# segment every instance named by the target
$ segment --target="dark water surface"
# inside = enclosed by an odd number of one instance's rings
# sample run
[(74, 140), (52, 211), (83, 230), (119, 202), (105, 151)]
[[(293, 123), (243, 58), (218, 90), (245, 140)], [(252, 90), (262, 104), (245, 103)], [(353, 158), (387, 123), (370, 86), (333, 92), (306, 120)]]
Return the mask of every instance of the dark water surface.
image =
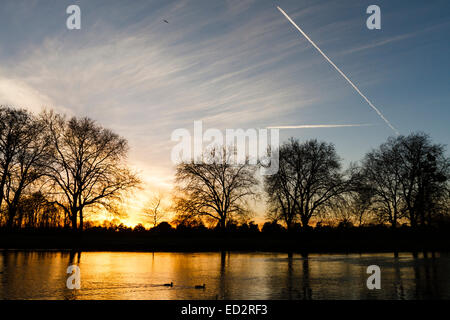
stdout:
[[(268, 253), (205, 253), (81, 252), (76, 253), (53, 251), (0, 251), (0, 299), (208, 299), (450, 299), (450, 255), (446, 253), (422, 254), (400, 253), (396, 256), (392, 253), (366, 254), (311, 254), (306, 257), (298, 254)], [(366, 281), (369, 276), (366, 272), (368, 265), (378, 265), (381, 270), (381, 290), (367, 290)], [(81, 290), (71, 290), (66, 287), (66, 281), (69, 276), (66, 272), (68, 265), (79, 265), (81, 272)], [(195, 289), (196, 285), (205, 284), (205, 289)], [(166, 287), (162, 284), (173, 282), (173, 287)]]

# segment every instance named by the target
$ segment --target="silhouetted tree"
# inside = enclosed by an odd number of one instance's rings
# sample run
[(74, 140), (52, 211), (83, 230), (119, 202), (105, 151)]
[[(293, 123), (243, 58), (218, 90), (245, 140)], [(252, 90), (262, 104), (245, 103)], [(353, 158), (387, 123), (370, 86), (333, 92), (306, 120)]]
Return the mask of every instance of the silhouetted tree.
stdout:
[(298, 210), (296, 210), (295, 201), (294, 199), (296, 190), (295, 191), (296, 185), (292, 183), (291, 176), (294, 175), (293, 170), (289, 161), (286, 161), (290, 156), (292, 152), (290, 144), (284, 144), (279, 150), (279, 171), (273, 175), (266, 176), (264, 180), (264, 187), (267, 198), (268, 210), (266, 217), (272, 222), (276, 222), (282, 220), (285, 224), (288, 230), (291, 230), (294, 223), (298, 217)]
[(353, 223), (348, 219), (346, 218), (344, 218), (340, 220), (337, 226), (338, 229), (349, 229), (353, 227)]
[(36, 192), (34, 193), (23, 197), (19, 204), (18, 209), (19, 215), (17, 224), (20, 226), (23, 222), (26, 227), (31, 228), (35, 227), (42, 228), (57, 227), (61, 225), (61, 211), (40, 192)]
[(73, 230), (77, 230), (77, 216), (80, 222), (79, 229), (83, 230), (83, 210), (87, 207), (99, 206), (108, 209), (113, 207), (114, 202), (120, 201), (123, 192), (137, 187), (140, 181), (127, 167), (125, 163), (128, 148), (126, 140), (109, 130), (104, 128), (87, 118), (73, 118), (67, 120), (60, 116), (52, 113), (47, 113), (45, 118), (55, 150), (51, 163), (47, 168), (52, 190), (56, 196), (55, 201), (70, 217)]
[(146, 228), (140, 223), (136, 225), (133, 229), (133, 231), (138, 232), (145, 232), (146, 230)]
[(265, 222), (261, 230), (261, 232), (266, 233), (279, 233), (287, 230), (283, 227), (283, 226), (276, 222)]
[(246, 233), (257, 233), (259, 232), (259, 228), (257, 224), (256, 224), (252, 221), (248, 223), (244, 223), (239, 226), (238, 227), (238, 231)]
[(132, 230), (132, 228), (127, 226), (122, 223), (121, 223), (117, 226), (116, 231), (121, 232), (131, 232)]
[(292, 138), (288, 142), (281, 146), (279, 164), (280, 170), (276, 174), (266, 177), (265, 181), (266, 185), (266, 192), (269, 196), (269, 202), (272, 206), (272, 210), (277, 210), (280, 216), (286, 223), (289, 228), (295, 220), (296, 215), (300, 219), (303, 228), (307, 228), (312, 217), (319, 213), (322, 208), (328, 204), (330, 200), (347, 190), (349, 183), (344, 177), (341, 171), (340, 159), (335, 150), (334, 145), (312, 140), (302, 143)]
[(200, 163), (196, 163), (193, 161), (189, 163), (182, 163), (177, 166), (176, 178), (177, 188), (177, 196), (175, 199), (175, 209), (180, 218), (184, 216), (188, 218), (197, 216), (210, 218), (211, 220), (216, 222), (221, 229), (225, 229), (227, 223), (235, 217), (243, 216), (249, 213), (246, 205), (247, 199), (256, 195), (256, 188), (259, 182), (255, 177), (255, 173), (256, 167), (246, 163), (238, 165), (231, 164), (231, 159), (234, 155), (234, 150), (226, 147), (216, 147), (204, 153), (204, 161)]
[(393, 152), (400, 158), (400, 169), (401, 187), (402, 195), (410, 223), (413, 227), (419, 224), (423, 226), (431, 224), (433, 216), (439, 209), (438, 208), (441, 199), (447, 196), (445, 191), (448, 186), (448, 181), (450, 177), (450, 158), (445, 156), (445, 150), (443, 145), (433, 144), (429, 136), (423, 133), (413, 133), (407, 136), (401, 136), (393, 138), (389, 142)]
[[(12, 167), (8, 175), (4, 191), (4, 199), (7, 204), (8, 221), (7, 226), (12, 228), (14, 221), (17, 217), (20, 202), (24, 192), (45, 175), (45, 167), (49, 163), (52, 150), (52, 146), (44, 122), (33, 115), (28, 114), (28, 121), (22, 124), (23, 126), (22, 130), (26, 130), (27, 134), (21, 136), (21, 141)], [(17, 224), (21, 227), (21, 216)]]
[(161, 222), (155, 227), (150, 230), (161, 233), (165, 233), (169, 232), (173, 230), (172, 226), (167, 222)]
[(329, 212), (328, 216), (338, 221), (350, 222), (354, 225), (362, 226), (364, 222), (369, 221), (373, 218), (372, 207), (374, 200), (374, 191), (371, 185), (364, 177), (362, 169), (354, 164), (351, 164), (347, 174), (350, 178), (346, 192), (340, 194), (330, 201), (328, 210)]
[(431, 224), (433, 214), (439, 212), (439, 207), (443, 199), (447, 197), (447, 193), (450, 163), (449, 158), (445, 156), (443, 145), (432, 144), (429, 137), (422, 133), (414, 133), (407, 136), (392, 137), (378, 148), (368, 153), (365, 157), (362, 165), (366, 184), (373, 188), (375, 195), (375, 204), (373, 210), (381, 221), (387, 221), (395, 228), (400, 218), (407, 218), (412, 227), (419, 225)]
[(25, 110), (9, 108), (10, 107), (0, 107), (0, 208), (2, 207), (3, 201), (6, 202), (6, 224), (10, 229), (16, 221), (19, 227), (21, 224), (21, 217), (17, 222), (20, 202), (23, 195), (31, 185), (44, 175), (44, 164), (48, 163), (51, 150), (51, 145), (44, 122), (39, 118)]
[(203, 231), (207, 230), (201, 218), (199, 217), (192, 217), (188, 219), (185, 219), (185, 217), (181, 217), (177, 216), (173, 220), (171, 224), (176, 225), (176, 229), (182, 231), (195, 231), (193, 230), (199, 231)]
[(374, 206), (372, 210), (376, 215), (379, 222), (389, 222), (393, 228), (397, 227), (399, 220), (403, 217), (401, 190), (402, 180), (400, 172), (401, 168), (401, 164), (399, 156), (392, 151), (392, 139), (386, 143), (382, 144), (379, 148), (367, 153), (362, 161), (363, 175), (366, 184), (370, 184), (374, 192)]
[(153, 195), (152, 195), (145, 205), (144, 212), (145, 217), (150, 220), (150, 221), (153, 225), (153, 227), (157, 226), (158, 222), (159, 222), (167, 217), (166, 214), (166, 210), (167, 210), (162, 202), (163, 200), (163, 195), (159, 192)]
[(26, 129), (29, 122), (29, 114), (24, 110), (19, 110), (3, 106), (1, 106), (0, 109), (0, 175), (1, 173), (0, 182), (0, 207), (2, 206), (4, 198), (4, 189), (9, 175), (22, 144), (23, 137), (28, 138), (28, 133)]

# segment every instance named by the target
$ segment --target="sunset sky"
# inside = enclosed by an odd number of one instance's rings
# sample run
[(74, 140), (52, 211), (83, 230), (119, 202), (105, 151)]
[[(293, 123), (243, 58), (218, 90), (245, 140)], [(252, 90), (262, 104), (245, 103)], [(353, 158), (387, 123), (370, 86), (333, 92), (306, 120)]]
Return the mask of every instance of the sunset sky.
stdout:
[[(175, 167), (170, 158), (171, 149), (176, 143), (171, 141), (171, 132), (179, 127), (193, 131), (193, 121), (202, 120), (204, 129), (262, 128), (277, 126), (367, 124), (371, 126), (326, 128), (284, 129), (280, 131), (281, 141), (293, 136), (302, 140), (316, 138), (334, 143), (345, 164), (359, 160), (368, 151), (394, 133), (350, 86), (294, 28), (275, 7), (280, 6), (360, 88), (403, 135), (417, 130), (429, 133), (435, 142), (447, 144), (450, 133), (450, 92), (449, 88), (450, 52), (450, 4), (448, 0), (422, 1), (322, 1), (312, 0), (272, 1), (258, 0), (199, 1), (116, 1), (110, 0), (32, 1), (2, 0), (0, 11), (0, 104), (19, 106), (38, 112), (45, 106), (69, 115), (88, 116), (128, 139), (130, 147), (129, 164), (140, 172), (144, 182), (143, 190), (128, 200), (129, 210), (128, 225), (141, 221), (139, 214), (143, 202), (152, 191), (170, 192)], [(368, 30), (366, 26), (366, 8), (373, 3), (381, 7), (382, 30)], [(67, 30), (66, 25), (66, 7), (75, 3), (81, 7), (81, 30)], [(258, 205), (259, 219), (263, 217), (263, 206)]]

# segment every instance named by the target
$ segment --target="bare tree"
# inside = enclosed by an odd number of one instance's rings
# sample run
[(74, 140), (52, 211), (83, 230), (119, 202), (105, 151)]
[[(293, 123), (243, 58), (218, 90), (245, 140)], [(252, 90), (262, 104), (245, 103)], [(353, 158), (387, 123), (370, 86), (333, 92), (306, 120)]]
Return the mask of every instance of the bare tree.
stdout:
[(38, 225), (39, 215), (40, 211), (45, 207), (48, 202), (44, 195), (38, 192), (23, 198), (20, 205), (21, 209), (23, 213), (23, 217), (26, 227), (35, 227)]
[(303, 228), (307, 228), (311, 218), (318, 214), (329, 202), (333, 198), (346, 191), (349, 183), (344, 177), (341, 171), (340, 160), (333, 145), (315, 140), (311, 140), (301, 144), (292, 138), (280, 148), (279, 173), (269, 176), (266, 180), (266, 193), (269, 193), (269, 202), (274, 206), (279, 209), (280, 213), (286, 217), (284, 219), (290, 226), (297, 215), (299, 217)]
[[(44, 164), (48, 162), (51, 151), (51, 144), (43, 121), (27, 111), (14, 108), (0, 107), (0, 165), (1, 169), (0, 192), (0, 206), (4, 199), (6, 203), (7, 228), (12, 228), (15, 222), (23, 194), (40, 178), (44, 175)], [(18, 224), (20, 226), (20, 220)]]
[(149, 219), (153, 225), (153, 227), (156, 227), (158, 223), (159, 222), (163, 219), (167, 217), (166, 214), (166, 210), (167, 210), (163, 203), (164, 197), (162, 193), (158, 192), (152, 196), (151, 197), (145, 205), (144, 211), (144, 215)]
[(77, 220), (79, 216), (79, 229), (83, 230), (83, 210), (88, 207), (102, 207), (108, 209), (114, 207), (114, 203), (121, 200), (123, 193), (138, 186), (140, 182), (137, 176), (130, 171), (125, 162), (128, 149), (126, 140), (109, 130), (102, 127), (89, 118), (73, 118), (67, 120), (60, 116), (50, 112), (45, 114), (45, 119), (47, 123), (55, 150), (52, 160), (47, 168), (50, 185), (56, 204), (61, 207), (70, 218), (73, 230), (77, 230)]
[(247, 162), (238, 165), (232, 164), (231, 160), (235, 155), (235, 150), (228, 147), (216, 147), (204, 152), (204, 163), (182, 163), (177, 166), (176, 178), (177, 188), (176, 187), (177, 195), (175, 199), (175, 209), (178, 214), (179, 218), (204, 217), (216, 222), (221, 229), (224, 229), (228, 223), (234, 219), (247, 215), (249, 212), (247, 205), (248, 199), (256, 195), (256, 188), (259, 182), (255, 177), (256, 166), (252, 166)]
[(394, 228), (397, 224), (399, 219), (406, 218), (412, 227), (428, 225), (432, 223), (433, 216), (443, 211), (439, 209), (447, 195), (446, 191), (450, 174), (450, 160), (445, 155), (444, 146), (431, 143), (429, 136), (422, 133), (413, 133), (408, 136), (391, 137), (378, 148), (368, 153), (363, 160), (363, 166), (366, 183), (372, 186), (375, 192), (376, 204), (373, 209), (381, 221), (389, 221)]
[(386, 152), (392, 154), (399, 159), (398, 163), (399, 177), (404, 208), (411, 225), (414, 227), (419, 224), (423, 226), (431, 224), (433, 216), (437, 210), (442, 198), (447, 196), (445, 192), (450, 175), (450, 159), (445, 156), (445, 151), (444, 146), (432, 143), (429, 136), (423, 133), (413, 133), (408, 136), (401, 136), (389, 139), (386, 144), (387, 148)]
[(363, 171), (363, 176), (366, 183), (372, 186), (374, 193), (374, 206), (372, 210), (376, 216), (378, 221), (383, 223), (387, 222), (391, 224), (392, 228), (396, 228), (400, 219), (403, 217), (403, 202), (401, 189), (402, 181), (400, 173), (400, 158), (395, 153), (391, 152), (391, 141), (383, 144), (377, 149), (367, 153), (362, 163)]
[(26, 196), (22, 199), (19, 205), (19, 212), (18, 216), (19, 224), (23, 221), (26, 227), (47, 227), (57, 227), (61, 226), (62, 222), (61, 215), (61, 210), (53, 203), (47, 199), (46, 199), (45, 195), (40, 192), (36, 192)]
[(29, 127), (30, 118), (28, 113), (24, 110), (15, 109), (8, 107), (0, 106), (0, 186), (0, 209), (4, 199), (4, 189), (12, 169), (15, 165), (18, 155), (22, 148), (23, 140), (29, 140), (30, 138), (27, 128)]
[(344, 203), (344, 207), (347, 207), (347, 211), (351, 214), (352, 218), (360, 227), (367, 221), (373, 221), (374, 218), (372, 209), (375, 199), (375, 191), (372, 185), (365, 177), (363, 168), (354, 163), (351, 163), (347, 173), (350, 178), (350, 182), (348, 186), (347, 192), (338, 197), (338, 202)]
[(279, 163), (279, 171), (273, 175), (265, 176), (264, 183), (264, 187), (267, 198), (268, 209), (267, 218), (273, 222), (282, 221), (286, 224), (287, 230), (290, 231), (294, 225), (295, 222), (298, 217), (298, 211), (296, 208), (294, 199), (295, 193), (295, 184), (290, 183), (290, 177), (292, 174), (292, 169), (289, 162), (284, 160), (289, 157), (291, 151), (290, 149), (290, 145), (286, 144), (279, 149), (279, 158), (282, 159)]
[[(20, 146), (17, 152), (12, 170), (10, 170), (4, 192), (4, 198), (7, 205), (8, 219), (7, 226), (11, 228), (17, 215), (21, 198), (25, 192), (31, 193), (31, 189), (34, 185), (39, 184), (38, 180), (42, 178), (45, 174), (45, 168), (49, 161), (52, 149), (48, 133), (45, 127), (44, 122), (37, 118), (33, 115), (29, 114), (28, 122), (23, 125), (28, 134), (22, 136)], [(19, 228), (22, 222), (20, 218), (18, 224)]]
[(362, 189), (358, 190), (350, 190), (336, 197), (330, 202), (328, 210), (324, 213), (337, 221), (345, 223), (350, 223), (353, 225), (363, 226), (365, 222), (373, 218), (372, 211), (372, 205), (373, 197), (369, 189)]

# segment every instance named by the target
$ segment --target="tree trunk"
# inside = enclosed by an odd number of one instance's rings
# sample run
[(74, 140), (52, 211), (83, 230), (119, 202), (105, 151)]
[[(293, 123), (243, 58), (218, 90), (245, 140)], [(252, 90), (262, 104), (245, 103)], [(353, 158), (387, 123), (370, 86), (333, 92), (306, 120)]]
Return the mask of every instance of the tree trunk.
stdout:
[(71, 211), (71, 217), (72, 229), (74, 232), (77, 231), (77, 211), (74, 207)]
[[(21, 196), (21, 191), (23, 187), (23, 179), (20, 183), (18, 188), (8, 208), (8, 228), (12, 228), (13, 226), (14, 220), (16, 216), (20, 198)], [(20, 227), (21, 223), (19, 223)]]
[(7, 225), (7, 229), (11, 229), (13, 228), (14, 220), (17, 210), (13, 205), (12, 207), (8, 208), (8, 216)]
[(3, 167), (3, 172), (2, 177), (0, 183), (0, 209), (3, 202), (4, 188), (6, 184), (6, 180), (8, 172), (7, 167), (8, 169), (9, 163), (8, 161)]
[(391, 222), (391, 228), (394, 230), (396, 230), (397, 226), (397, 221), (395, 220)]
[(417, 220), (416, 222), (415, 214), (412, 212), (410, 212), (410, 222), (411, 228), (416, 229), (417, 225)]
[(293, 223), (292, 219), (288, 219), (284, 222), (286, 222), (287, 230), (288, 232), (292, 232), (294, 225), (293, 227)]
[(395, 230), (397, 226), (397, 212), (395, 208), (394, 211), (392, 222), (391, 221), (392, 229), (394, 229)]
[(220, 230), (224, 231), (226, 228), (226, 222), (225, 218), (222, 218), (219, 223), (220, 229)]
[(308, 227), (309, 222), (309, 218), (305, 216), (302, 216), (301, 219), (302, 225), (302, 229), (306, 230)]
[(81, 207), (79, 211), (80, 215), (80, 219), (79, 230), (81, 233), (83, 230), (83, 211)]

